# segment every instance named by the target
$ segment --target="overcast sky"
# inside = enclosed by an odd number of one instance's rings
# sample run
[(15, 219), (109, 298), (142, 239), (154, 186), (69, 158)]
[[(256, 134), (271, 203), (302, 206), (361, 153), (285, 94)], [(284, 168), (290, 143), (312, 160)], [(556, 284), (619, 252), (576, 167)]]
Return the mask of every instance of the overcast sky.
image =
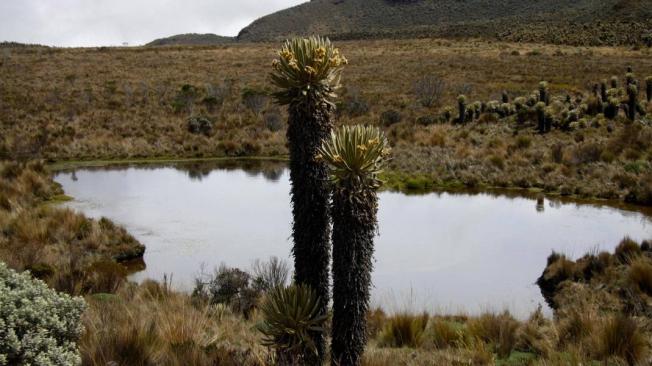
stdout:
[(0, 41), (11, 41), (59, 46), (100, 46), (119, 45), (126, 41), (131, 45), (138, 45), (146, 43), (154, 39), (182, 33), (213, 33), (221, 35), (234, 36), (244, 27), (257, 18), (275, 11), (302, 3), (307, 0), (0, 0)]

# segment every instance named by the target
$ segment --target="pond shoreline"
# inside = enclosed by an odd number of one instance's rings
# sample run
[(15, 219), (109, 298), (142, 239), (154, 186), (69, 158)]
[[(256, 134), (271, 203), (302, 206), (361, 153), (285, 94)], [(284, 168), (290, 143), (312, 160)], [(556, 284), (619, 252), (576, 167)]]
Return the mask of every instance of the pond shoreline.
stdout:
[[(607, 199), (595, 197), (585, 197), (574, 195), (563, 195), (558, 192), (547, 192), (539, 188), (507, 187), (498, 187), (483, 185), (473, 188), (467, 187), (459, 182), (444, 182), (437, 184), (427, 175), (406, 174), (399, 171), (385, 171), (382, 175), (386, 183), (380, 191), (397, 192), (412, 195), (420, 195), (434, 193), (467, 194), (489, 194), (494, 196), (517, 197), (536, 199), (542, 197), (548, 200), (581, 205), (603, 206), (635, 212), (639, 212), (652, 217), (652, 206), (648, 206), (629, 203), (619, 199)], [(65, 160), (46, 163), (47, 167), (54, 173), (85, 168), (104, 168), (114, 166), (137, 166), (196, 163), (253, 161), (288, 162), (289, 158), (285, 155), (277, 156), (259, 156), (182, 158), (168, 157), (152, 158), (81, 160)], [(417, 188), (411, 188), (410, 181), (428, 181), (428, 183), (421, 185)]]

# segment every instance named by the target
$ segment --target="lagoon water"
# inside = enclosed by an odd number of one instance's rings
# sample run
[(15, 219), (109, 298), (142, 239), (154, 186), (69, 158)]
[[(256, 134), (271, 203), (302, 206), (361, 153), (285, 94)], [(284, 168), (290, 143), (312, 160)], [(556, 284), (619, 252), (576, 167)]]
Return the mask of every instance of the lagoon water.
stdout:
[[(554, 250), (576, 258), (591, 250), (611, 250), (626, 234), (636, 240), (652, 238), (652, 218), (642, 212), (595, 205), (546, 201), (542, 207), (535, 199), (483, 193), (477, 194), (432, 193), (423, 195), (380, 192), (379, 229), (375, 250), (373, 303), (389, 310), (427, 310), (435, 312), (476, 314), (485, 310), (509, 310), (519, 317), (525, 317), (539, 305), (544, 303), (535, 282), (545, 266), (547, 256)], [(145, 269), (131, 276), (135, 280), (172, 278), (173, 287), (190, 291), (196, 276), (223, 263), (231, 267), (249, 268), (254, 260), (277, 256), (291, 261), (291, 211), (289, 197), (289, 173), (283, 163), (239, 162), (215, 163), (187, 163), (163, 166), (129, 166), (59, 172), (54, 178), (74, 200), (65, 204), (92, 217), (107, 217), (122, 225), (146, 246)]]

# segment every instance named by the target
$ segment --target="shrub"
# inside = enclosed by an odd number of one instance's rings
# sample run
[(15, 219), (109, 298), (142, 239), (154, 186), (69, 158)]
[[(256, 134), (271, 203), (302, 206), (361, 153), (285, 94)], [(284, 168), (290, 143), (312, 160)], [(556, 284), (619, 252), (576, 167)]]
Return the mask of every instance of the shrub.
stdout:
[(280, 113), (273, 112), (269, 112), (264, 114), (263, 118), (265, 126), (269, 131), (274, 132), (280, 131), (284, 128), (285, 124), (281, 117)]
[(46, 365), (80, 365), (81, 361), (76, 343), (82, 333), (80, 318), (85, 308), (85, 302), (80, 298), (72, 298), (68, 295), (59, 293), (47, 287), (42, 281), (34, 279), (26, 272), (20, 274), (8, 268), (4, 263), (0, 263), (0, 323), (0, 365), (27, 365), (31, 364)]
[(577, 147), (573, 152), (573, 163), (578, 164), (584, 164), (591, 163), (599, 161), (602, 154), (603, 148), (600, 144), (596, 143), (584, 143)]
[(380, 121), (383, 126), (390, 126), (392, 125), (400, 122), (402, 118), (401, 114), (398, 111), (394, 110), (387, 110), (382, 113), (380, 117)]
[(274, 256), (265, 262), (258, 260), (254, 262), (253, 268), (254, 286), (264, 291), (268, 291), (277, 287), (282, 287), (286, 286), (289, 276), (290, 269), (286, 261)]
[(430, 107), (439, 102), (446, 88), (446, 84), (444, 80), (438, 76), (434, 75), (430, 75), (421, 78), (415, 82), (414, 91), (420, 104), (425, 107)]
[(370, 108), (368, 102), (364, 99), (362, 97), (359, 91), (353, 89), (349, 91), (349, 92), (342, 105), (342, 109), (351, 117), (358, 117), (367, 114)]
[(652, 205), (652, 174), (648, 174), (640, 178), (640, 179), (636, 185), (632, 187), (625, 198), (626, 202), (630, 202), (645, 205)]
[(185, 83), (177, 93), (172, 103), (172, 107), (175, 113), (180, 113), (182, 112), (191, 113), (194, 107), (194, 103), (198, 96), (199, 95), (197, 89), (193, 86)]
[(194, 298), (209, 302), (211, 304), (223, 304), (230, 305), (236, 311), (244, 313), (246, 316), (256, 305), (260, 294), (259, 290), (251, 286), (251, 277), (248, 273), (237, 268), (230, 268), (224, 265), (220, 265), (212, 275), (204, 276), (195, 279), (195, 287), (192, 294)]
[(312, 332), (324, 332), (323, 326), (327, 318), (326, 314), (320, 314), (320, 300), (314, 291), (307, 286), (300, 285), (287, 287), (277, 287), (269, 293), (261, 306), (263, 321), (256, 327), (263, 335), (263, 345), (276, 349), (279, 364), (288, 365), (300, 364), (305, 354), (318, 354), (317, 346), (313, 340)]
[(187, 123), (187, 129), (189, 133), (196, 134), (202, 134), (206, 136), (210, 135), (213, 129), (213, 122), (207, 118), (198, 116), (188, 118)]
[(386, 323), (380, 335), (379, 346), (384, 347), (410, 347), (414, 348), (419, 346), (423, 340), (424, 332), (428, 323), (428, 314), (424, 313), (420, 315), (414, 315), (406, 313), (399, 313), (387, 319)]
[(431, 116), (421, 116), (417, 118), (415, 122), (420, 125), (425, 126), (431, 125), (435, 123), (435, 118)]
[(267, 94), (263, 91), (254, 90), (254, 89), (245, 88), (242, 93), (242, 102), (244, 106), (258, 116), (260, 114), (267, 104), (268, 100)]

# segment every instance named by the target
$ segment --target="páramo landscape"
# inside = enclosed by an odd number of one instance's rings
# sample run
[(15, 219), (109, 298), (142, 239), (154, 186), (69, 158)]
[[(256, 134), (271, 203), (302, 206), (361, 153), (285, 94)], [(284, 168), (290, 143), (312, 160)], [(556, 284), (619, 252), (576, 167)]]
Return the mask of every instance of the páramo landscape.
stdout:
[(0, 124), (0, 365), (179, 366), (185, 365), (376, 366), (427, 365), (652, 365), (652, 0), (336, 0), (92, 1), (3, 0), (0, 6)]

